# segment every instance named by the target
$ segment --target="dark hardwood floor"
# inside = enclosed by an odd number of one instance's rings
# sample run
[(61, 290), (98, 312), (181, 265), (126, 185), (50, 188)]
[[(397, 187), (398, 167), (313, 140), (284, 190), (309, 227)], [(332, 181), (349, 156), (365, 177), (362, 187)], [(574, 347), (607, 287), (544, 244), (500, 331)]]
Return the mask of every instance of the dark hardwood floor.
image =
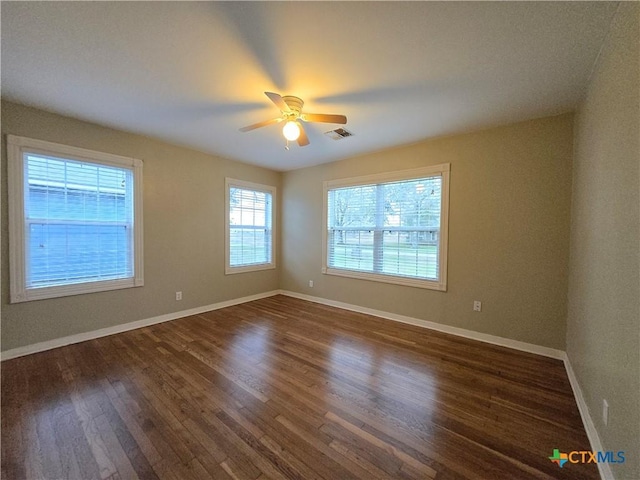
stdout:
[(511, 350), (283, 296), (277, 296), (3, 362), (2, 367), (2, 479), (72, 478), (77, 479), (247, 479), (288, 478), (311, 479), (428, 479), (481, 478), (485, 479), (598, 478), (596, 465), (566, 464), (562, 469), (549, 460), (554, 448), (564, 452), (591, 449), (561, 361)]

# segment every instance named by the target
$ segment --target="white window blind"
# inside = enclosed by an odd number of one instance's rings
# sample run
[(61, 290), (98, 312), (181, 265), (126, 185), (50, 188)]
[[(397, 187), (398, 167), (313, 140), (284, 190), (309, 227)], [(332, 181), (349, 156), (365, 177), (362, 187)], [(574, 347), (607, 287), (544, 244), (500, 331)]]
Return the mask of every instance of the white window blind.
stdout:
[(130, 169), (113, 167), (30, 154), (25, 154), (25, 194), (26, 286), (30, 288), (133, 277), (133, 175)]
[(274, 264), (273, 254), (274, 250), (273, 239), (273, 201), (274, 193), (271, 187), (263, 186), (227, 179), (228, 213), (227, 229), (228, 251), (227, 273), (231, 273), (266, 268), (273, 268)]
[(140, 160), (27, 138), (8, 135), (9, 177), (10, 294), (11, 302), (18, 302), (139, 286), (143, 286), (142, 189), (142, 164)]
[(388, 182), (383, 174), (370, 183), (360, 179), (330, 182), (326, 186), (326, 261), (325, 273), (330, 273), (440, 289), (444, 289), (444, 268), (443, 233), (446, 242), (446, 208), (445, 193), (448, 187), (448, 170), (444, 173), (436, 169), (435, 173), (431, 172), (420, 176), (397, 180), (391, 174)]

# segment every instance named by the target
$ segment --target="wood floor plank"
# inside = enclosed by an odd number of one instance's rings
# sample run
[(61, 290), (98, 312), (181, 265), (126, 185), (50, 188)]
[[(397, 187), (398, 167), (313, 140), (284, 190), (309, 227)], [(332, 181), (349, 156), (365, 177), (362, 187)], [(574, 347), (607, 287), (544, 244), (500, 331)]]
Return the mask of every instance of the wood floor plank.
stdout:
[(22, 425), (22, 413), (20, 409), (25, 397), (23, 379), (19, 367), (22, 362), (18, 361), (15, 369), (2, 369), (2, 411), (1, 426), (2, 436), (1, 449), (2, 455), (1, 470), (3, 478), (18, 478), (26, 476), (25, 462), (21, 457), (21, 452), (25, 450), (26, 445), (24, 439), (28, 432), (23, 432)]
[[(50, 407), (52, 404), (49, 400), (53, 389), (49, 388), (49, 377), (41, 367), (38, 361), (45, 356), (33, 355), (16, 360), (18, 367), (21, 361), (26, 363), (23, 374), (28, 380), (28, 389), (29, 401), (24, 406), (31, 405), (30, 411), (25, 408), (23, 415), (30, 415), (36, 428), (37, 442), (39, 446), (39, 457), (38, 461), (41, 465), (40, 469), (50, 478), (62, 478), (62, 465), (51, 419)], [(3, 408), (1, 412), (3, 417), (12, 415)], [(3, 387), (2, 392), (3, 406), (6, 391)], [(4, 444), (5, 433), (2, 429), (2, 444)], [(3, 363), (3, 380), (5, 376), (5, 363)], [(34, 461), (30, 454), (29, 462)], [(3, 463), (5, 458), (3, 454)]]
[(368, 443), (385, 451), (397, 458), (402, 462), (410, 466), (415, 470), (419, 472), (427, 478), (435, 478), (436, 471), (395, 447), (386, 443), (373, 435), (341, 418), (341, 417), (329, 411), (325, 416), (328, 420), (337, 424), (358, 436)]
[(591, 449), (562, 362), (336, 308), (279, 295), (4, 362), (1, 366), (1, 431), (2, 479), (60, 478), (113, 480), (144, 479), (372, 479), (596, 479), (599, 473), (595, 464), (570, 464), (561, 469), (547, 458), (554, 452)]
[[(62, 373), (63, 380), (67, 383), (70, 397), (76, 412), (79, 418), (81, 426), (94, 458), (98, 466), (101, 479), (109, 478), (118, 472), (110, 458), (110, 450), (106, 445), (99, 430), (99, 424), (95, 417), (93, 417), (90, 408), (79, 393), (76, 385), (74, 382), (75, 378), (69, 368)], [(102, 418), (105, 416), (101, 415), (96, 418)]]

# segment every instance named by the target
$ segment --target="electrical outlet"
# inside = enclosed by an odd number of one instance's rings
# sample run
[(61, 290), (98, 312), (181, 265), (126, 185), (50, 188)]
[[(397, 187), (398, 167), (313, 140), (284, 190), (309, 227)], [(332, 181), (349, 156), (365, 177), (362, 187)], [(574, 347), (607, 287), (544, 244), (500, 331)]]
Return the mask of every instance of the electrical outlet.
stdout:
[(309, 280), (309, 287), (313, 287), (314, 285), (314, 284), (313, 280)]
[(473, 311), (480, 312), (481, 312), (482, 306), (482, 302), (477, 300), (473, 302)]
[(182, 299), (182, 293), (181, 291), (177, 291), (175, 295), (176, 302), (177, 301), (183, 300)]
[(608, 412), (609, 406), (607, 401), (603, 399), (603, 405), (602, 416), (604, 425), (607, 426), (608, 424)]

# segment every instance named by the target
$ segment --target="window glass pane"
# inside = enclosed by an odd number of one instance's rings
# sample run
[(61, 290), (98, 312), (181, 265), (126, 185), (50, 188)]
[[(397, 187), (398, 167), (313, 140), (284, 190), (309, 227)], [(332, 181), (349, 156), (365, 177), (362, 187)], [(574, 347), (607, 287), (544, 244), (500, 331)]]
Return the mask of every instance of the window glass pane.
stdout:
[(259, 191), (236, 187), (229, 187), (229, 263), (231, 267), (272, 263), (272, 249), (271, 245), (272, 231), (272, 196), (270, 192)]
[(437, 176), (395, 182), (335, 188), (328, 191), (328, 250), (327, 267), (438, 281), (442, 192), (442, 176)]
[(63, 224), (31, 224), (29, 233), (28, 262), (28, 288), (132, 277), (132, 273), (129, 246), (129, 236), (126, 226)]
[(25, 232), (26, 254), (26, 287), (30, 288), (126, 278), (133, 278), (133, 172), (128, 169), (29, 154), (25, 154)]

